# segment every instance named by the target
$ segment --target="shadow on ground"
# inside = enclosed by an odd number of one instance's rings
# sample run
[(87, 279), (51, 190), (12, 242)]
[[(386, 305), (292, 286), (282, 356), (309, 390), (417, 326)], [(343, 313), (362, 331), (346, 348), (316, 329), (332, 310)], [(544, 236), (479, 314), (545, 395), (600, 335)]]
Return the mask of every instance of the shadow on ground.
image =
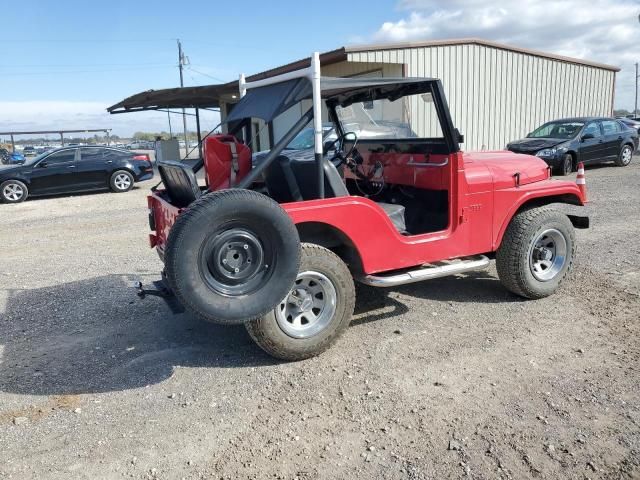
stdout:
[(39, 289), (9, 291), (0, 326), (0, 390), (13, 393), (38, 395), (71, 394), (116, 391), (158, 383), (170, 377), (175, 366), (231, 368), (273, 364), (274, 360), (253, 344), (243, 326), (220, 326), (200, 321), (187, 314), (173, 315), (162, 299), (151, 297), (139, 300), (125, 277), (113, 275)]
[[(36, 395), (59, 395), (119, 391), (159, 383), (171, 376), (175, 366), (228, 368), (271, 365), (278, 363), (255, 346), (242, 326), (220, 326), (201, 321), (188, 314), (173, 315), (162, 299), (152, 297), (140, 301), (124, 276), (113, 275), (33, 290), (10, 290), (0, 324), (0, 390), (12, 393)], [(354, 327), (406, 313), (409, 308), (391, 292), (437, 301), (475, 302), (494, 302), (517, 301), (516, 297), (508, 294), (494, 278), (483, 273), (476, 273), (465, 277), (451, 277), (396, 288), (392, 290), (359, 286)]]

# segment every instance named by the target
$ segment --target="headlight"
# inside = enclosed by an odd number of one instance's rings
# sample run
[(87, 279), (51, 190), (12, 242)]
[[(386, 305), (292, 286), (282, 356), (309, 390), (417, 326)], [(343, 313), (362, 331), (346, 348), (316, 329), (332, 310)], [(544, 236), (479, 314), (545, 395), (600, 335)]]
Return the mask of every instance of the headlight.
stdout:
[(558, 151), (555, 147), (551, 149), (545, 149), (541, 150), (536, 153), (536, 156), (541, 157), (554, 157)]

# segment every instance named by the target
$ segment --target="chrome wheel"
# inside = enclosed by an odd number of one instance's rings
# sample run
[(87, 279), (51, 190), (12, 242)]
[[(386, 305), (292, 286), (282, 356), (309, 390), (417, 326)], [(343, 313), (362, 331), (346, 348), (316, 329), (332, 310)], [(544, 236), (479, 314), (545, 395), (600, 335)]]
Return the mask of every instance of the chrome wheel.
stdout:
[(567, 256), (567, 241), (562, 233), (556, 229), (548, 229), (540, 233), (534, 241), (531, 247), (529, 256), (531, 273), (538, 280), (544, 282), (549, 281), (556, 277), (562, 270), (565, 264)]
[(622, 151), (621, 154), (621, 161), (623, 165), (627, 165), (631, 162), (632, 156), (632, 151), (630, 147), (629, 146), (625, 146)]
[(114, 180), (114, 184), (118, 190), (125, 190), (129, 189), (132, 183), (131, 177), (125, 173), (121, 173), (116, 176)]
[(336, 312), (337, 294), (335, 287), (328, 277), (321, 273), (313, 271), (305, 271), (299, 273), (293, 288), (284, 300), (275, 310), (276, 320), (281, 329), (289, 336), (295, 338), (309, 338), (319, 333), (330, 324)]
[(3, 194), (4, 198), (12, 202), (16, 202), (22, 199), (25, 193), (24, 188), (20, 184), (14, 183), (8, 183), (3, 189)]

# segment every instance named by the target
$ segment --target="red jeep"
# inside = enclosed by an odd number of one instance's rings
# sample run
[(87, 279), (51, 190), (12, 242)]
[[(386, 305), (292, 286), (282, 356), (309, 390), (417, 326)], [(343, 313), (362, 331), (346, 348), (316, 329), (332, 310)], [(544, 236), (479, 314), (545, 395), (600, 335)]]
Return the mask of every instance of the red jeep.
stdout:
[[(555, 203), (583, 205), (586, 197), (576, 183), (551, 179), (549, 167), (539, 158), (502, 151), (467, 153), (460, 151), (462, 137), (453, 124), (440, 80), (425, 78), (320, 78), (318, 58), (315, 54), (309, 68), (272, 78), (239, 85), (242, 97), (227, 119), (229, 134), (208, 136), (204, 141), (204, 158), (192, 169), (179, 162), (164, 162), (158, 167), (165, 189), (155, 189), (148, 198), (152, 233), (149, 240), (165, 263), (163, 276), (178, 301), (188, 310), (208, 321), (227, 324), (243, 322), (255, 342), (271, 355), (294, 361), (319, 354), (335, 341), (350, 323), (355, 301), (354, 280), (376, 287), (388, 287), (485, 268), (494, 257), (500, 280), (509, 291), (531, 300), (552, 294), (570, 270), (576, 246), (574, 227), (588, 228), (588, 217), (562, 213), (549, 205)], [(284, 112), (303, 106), (308, 109), (266, 155), (252, 159), (250, 144), (251, 119), (260, 118), (267, 124)], [(314, 128), (310, 149), (292, 150), (285, 147), (312, 121)], [(338, 138), (323, 144), (322, 116), (332, 121)], [(206, 186), (199, 186), (193, 170), (205, 169)]]

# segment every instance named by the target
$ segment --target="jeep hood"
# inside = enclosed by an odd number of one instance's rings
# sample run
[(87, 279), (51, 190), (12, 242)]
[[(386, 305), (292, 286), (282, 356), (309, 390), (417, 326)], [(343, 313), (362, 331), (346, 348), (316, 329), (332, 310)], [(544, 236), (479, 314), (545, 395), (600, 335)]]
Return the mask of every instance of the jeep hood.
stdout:
[(548, 138), (527, 138), (511, 142), (507, 145), (507, 149), (525, 153), (535, 153), (540, 150), (547, 148), (551, 148), (557, 145), (568, 141), (568, 139)]
[(519, 174), (520, 180), (520, 185), (528, 184), (549, 179), (549, 167), (544, 161), (537, 157), (529, 155), (517, 154), (507, 151), (488, 151), (486, 152), (474, 152), (464, 153), (464, 160), (466, 164), (478, 166), (482, 165), (489, 171), (493, 179), (495, 189), (513, 188), (516, 184), (516, 174)]

